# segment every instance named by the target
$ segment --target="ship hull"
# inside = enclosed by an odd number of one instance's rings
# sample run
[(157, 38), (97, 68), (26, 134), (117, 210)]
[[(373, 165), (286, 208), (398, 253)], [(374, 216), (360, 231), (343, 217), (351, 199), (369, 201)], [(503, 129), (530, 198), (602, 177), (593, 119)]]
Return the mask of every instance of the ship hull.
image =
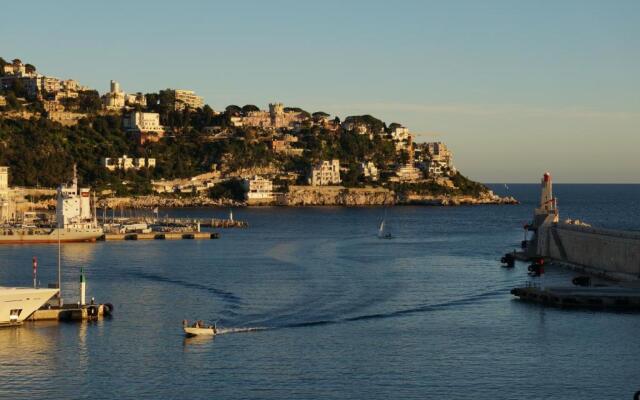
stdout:
[(63, 243), (76, 242), (94, 242), (103, 236), (103, 231), (99, 228), (93, 228), (91, 229), (53, 229), (47, 232), (34, 232), (30, 233), (26, 231), (14, 231), (10, 234), (0, 232), (0, 244), (34, 244), (55, 243), (59, 242)]
[(0, 287), (0, 326), (19, 325), (54, 296), (58, 293), (58, 289), (11, 288)]

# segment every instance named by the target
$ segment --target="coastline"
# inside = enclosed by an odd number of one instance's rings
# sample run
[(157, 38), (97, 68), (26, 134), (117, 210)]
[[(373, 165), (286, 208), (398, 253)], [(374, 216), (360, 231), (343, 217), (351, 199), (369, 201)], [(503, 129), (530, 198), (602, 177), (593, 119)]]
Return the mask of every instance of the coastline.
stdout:
[(372, 188), (316, 187), (300, 186), (291, 188), (288, 193), (276, 195), (273, 199), (253, 201), (239, 201), (231, 199), (212, 199), (205, 196), (191, 196), (187, 197), (150, 195), (142, 196), (104, 198), (99, 201), (101, 205), (110, 208), (152, 208), (157, 207), (166, 208), (205, 207), (263, 207), (267, 206), (286, 207), (305, 207), (326, 206), (359, 207), (394, 206), (416, 205), (427, 206), (491, 205), (506, 205), (519, 204), (518, 200), (512, 197), (501, 197), (489, 192), (483, 192), (479, 196), (463, 195), (438, 195), (398, 194), (383, 188)]

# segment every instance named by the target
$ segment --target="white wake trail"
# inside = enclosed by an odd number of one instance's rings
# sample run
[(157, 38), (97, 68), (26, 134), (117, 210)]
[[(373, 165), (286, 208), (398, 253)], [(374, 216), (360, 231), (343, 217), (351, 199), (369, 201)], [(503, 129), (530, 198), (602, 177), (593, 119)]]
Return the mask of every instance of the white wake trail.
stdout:
[(216, 335), (228, 334), (235, 333), (242, 333), (258, 331), (266, 330), (269, 328), (265, 327), (243, 327), (237, 328), (229, 327), (227, 328), (217, 328), (216, 331)]

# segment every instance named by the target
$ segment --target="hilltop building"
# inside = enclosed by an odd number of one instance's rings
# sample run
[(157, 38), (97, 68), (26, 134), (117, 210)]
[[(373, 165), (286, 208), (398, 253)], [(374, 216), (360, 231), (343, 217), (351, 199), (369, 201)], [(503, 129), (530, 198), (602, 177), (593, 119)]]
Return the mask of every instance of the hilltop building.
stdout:
[(102, 97), (104, 105), (107, 110), (118, 110), (122, 109), (125, 105), (125, 93), (120, 87), (119, 83), (111, 79), (110, 84), (110, 91), (103, 95)]
[(309, 180), (310, 185), (314, 186), (337, 185), (341, 184), (340, 171), (340, 165), (339, 160), (335, 159), (329, 161), (323, 161), (317, 164), (312, 168)]
[(269, 143), (271, 150), (275, 153), (288, 155), (299, 156), (303, 155), (304, 149), (300, 148), (293, 148), (290, 144), (299, 142), (297, 137), (289, 134), (285, 134), (281, 139), (272, 139)]
[(273, 185), (271, 180), (257, 176), (251, 177), (253, 178), (243, 180), (243, 185), (246, 191), (245, 196), (248, 205), (269, 203), (274, 200), (273, 189)]
[(427, 163), (427, 169), (430, 176), (440, 176), (446, 173), (455, 174), (456, 170), (452, 162), (452, 153), (443, 142), (431, 142), (424, 145), (426, 154), (429, 159)]
[(138, 136), (138, 140), (141, 145), (147, 142), (158, 142), (164, 135), (165, 131), (164, 127), (160, 124), (160, 118), (158, 113), (137, 112), (132, 112), (123, 116), (123, 127), (128, 131)]
[(269, 111), (248, 111), (245, 115), (241, 116), (236, 115), (231, 117), (231, 123), (237, 127), (253, 127), (279, 129), (296, 129), (304, 122), (311, 119), (308, 114), (300, 110), (286, 109), (282, 103), (271, 103), (269, 106)]
[(146, 108), (147, 104), (146, 97), (140, 92), (137, 93), (133, 94), (126, 94), (125, 99), (125, 104), (128, 106), (132, 106), (139, 105)]
[(27, 76), (26, 68), (26, 64), (22, 63), (20, 59), (15, 59), (10, 63), (4, 65), (3, 70), (4, 75), (6, 75)]
[(188, 108), (195, 109), (204, 107), (204, 101), (202, 97), (196, 95), (194, 91), (178, 89), (167, 89), (163, 92), (169, 96), (161, 96), (161, 104), (168, 106), (175, 111), (179, 111)]
[(412, 164), (408, 163), (409, 164), (399, 165), (395, 172), (396, 176), (395, 181), (406, 182), (413, 182), (422, 179), (422, 172)]
[(147, 168), (154, 168), (156, 165), (156, 158), (131, 158), (126, 155), (121, 156), (123, 157), (115, 158), (103, 158), (103, 166), (110, 171), (114, 171), (118, 169), (123, 170)]

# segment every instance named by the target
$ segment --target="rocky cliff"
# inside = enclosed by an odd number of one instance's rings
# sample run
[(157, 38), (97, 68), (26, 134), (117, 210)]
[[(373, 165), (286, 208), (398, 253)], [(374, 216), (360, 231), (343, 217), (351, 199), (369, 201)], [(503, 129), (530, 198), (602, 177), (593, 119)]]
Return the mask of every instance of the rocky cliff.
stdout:
[(323, 187), (305, 186), (291, 186), (288, 193), (284, 197), (282, 205), (295, 206), (315, 206), (319, 205), (342, 206), (360, 206), (393, 205), (395, 202), (395, 193), (383, 188), (346, 188), (339, 186), (327, 186)]

